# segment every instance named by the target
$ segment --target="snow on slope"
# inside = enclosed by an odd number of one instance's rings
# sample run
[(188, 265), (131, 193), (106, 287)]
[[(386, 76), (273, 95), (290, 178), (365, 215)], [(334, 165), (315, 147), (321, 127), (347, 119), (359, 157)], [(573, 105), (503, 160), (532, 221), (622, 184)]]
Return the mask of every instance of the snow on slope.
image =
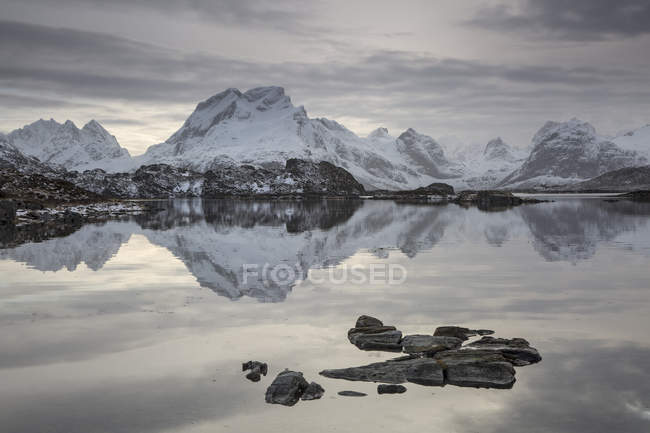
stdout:
[(288, 158), (296, 158), (328, 162), (346, 169), (367, 187), (405, 189), (424, 186), (436, 181), (461, 178), (459, 167), (446, 159), (441, 146), (432, 139), (409, 129), (396, 139), (390, 136), (387, 130), (381, 128), (363, 139), (335, 121), (323, 118), (310, 119), (303, 106), (295, 107), (282, 87), (260, 87), (243, 93), (236, 89), (228, 89), (198, 104), (195, 110), (180, 129), (165, 142), (150, 147), (145, 154), (137, 159), (140, 164), (166, 163), (201, 171), (212, 170), (235, 164), (250, 164), (264, 167), (283, 165)]
[(465, 145), (456, 145), (455, 151), (451, 157), (463, 165), (464, 180), (467, 186), (472, 189), (486, 189), (493, 188), (503, 180), (508, 175), (520, 166), (527, 156), (524, 150), (513, 148), (499, 137), (489, 141), (485, 146), (477, 144)]
[(625, 133), (615, 137), (611, 141), (624, 150), (634, 151), (650, 160), (650, 124), (645, 126)]
[(76, 170), (81, 171), (91, 169), (100, 168), (110, 172), (124, 172), (135, 168), (135, 164), (128, 151), (120, 146), (115, 137), (111, 135), (96, 121), (92, 120), (80, 129), (70, 120), (60, 124), (52, 119), (48, 121), (41, 119), (31, 124), (27, 125), (8, 134), (7, 139), (24, 154), (38, 159), (42, 162), (54, 166), (60, 166), (68, 170)]
[(648, 160), (634, 151), (622, 149), (611, 141), (597, 134), (593, 126), (586, 122), (575, 118), (565, 122), (548, 122), (537, 132), (532, 141), (533, 148), (530, 155), (521, 166), (502, 181), (500, 185), (512, 188), (527, 188), (555, 184), (568, 184), (583, 181), (620, 168), (646, 165)]

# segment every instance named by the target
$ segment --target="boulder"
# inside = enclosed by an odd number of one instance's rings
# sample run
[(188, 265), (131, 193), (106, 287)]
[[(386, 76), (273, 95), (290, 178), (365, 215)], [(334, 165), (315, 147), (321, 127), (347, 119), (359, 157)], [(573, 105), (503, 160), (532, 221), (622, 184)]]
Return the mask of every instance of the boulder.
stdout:
[(242, 371), (251, 370), (246, 376), (246, 378), (254, 382), (258, 382), (261, 378), (261, 375), (267, 376), (266, 375), (268, 371), (268, 367), (266, 363), (264, 363), (257, 361), (249, 361), (242, 364)]
[(489, 351), (498, 352), (512, 364), (516, 366), (523, 366), (536, 363), (542, 359), (538, 351), (528, 343), (525, 339), (521, 338), (506, 339), (502, 338), (496, 338), (489, 336), (484, 336), (479, 340), (471, 343), (465, 346), (466, 350), (479, 349)]
[(303, 393), (301, 397), (302, 400), (311, 400), (320, 399), (323, 395), (325, 391), (322, 386), (315, 382), (311, 382), (308, 386)]
[(305, 380), (302, 373), (288, 370), (286, 370), (278, 374), (278, 375), (266, 390), (265, 401), (271, 404), (279, 404), (287, 406), (294, 406), (303, 394), (305, 390), (309, 387), (309, 383)]
[(461, 339), (453, 337), (440, 336), (422, 335), (407, 335), (402, 339), (401, 343), (404, 353), (424, 353), (433, 354), (440, 351), (454, 349), (460, 347), (462, 343)]
[(354, 328), (351, 328), (348, 332), (348, 338), (350, 342), (362, 350), (377, 350), (397, 352), (401, 352), (401, 347), (400, 342), (402, 335), (401, 331), (396, 330), (395, 326), (385, 326), (382, 321), (373, 317), (363, 315), (358, 318)]
[(437, 328), (434, 332), (434, 336), (442, 336), (453, 337), (461, 339), (462, 341), (466, 341), (470, 336), (476, 335), (476, 332), (467, 328), (455, 326), (442, 326)]
[(375, 327), (379, 327), (383, 326), (383, 322), (380, 320), (371, 316), (363, 315), (357, 319), (355, 326), (355, 328)]
[(401, 394), (406, 392), (407, 388), (402, 385), (392, 384), (380, 384), (377, 388), (378, 394)]

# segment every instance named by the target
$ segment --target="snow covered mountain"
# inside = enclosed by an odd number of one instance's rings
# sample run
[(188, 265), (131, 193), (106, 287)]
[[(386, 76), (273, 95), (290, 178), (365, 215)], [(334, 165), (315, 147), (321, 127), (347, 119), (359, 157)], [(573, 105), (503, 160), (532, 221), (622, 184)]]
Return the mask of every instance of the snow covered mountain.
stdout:
[(69, 170), (81, 171), (91, 169), (100, 168), (109, 172), (124, 172), (135, 168), (135, 164), (128, 151), (120, 146), (115, 137), (110, 134), (96, 121), (92, 120), (80, 129), (70, 120), (61, 124), (52, 119), (48, 121), (42, 119), (16, 130), (7, 135), (7, 140), (25, 155), (36, 158), (42, 162), (52, 166), (59, 166)]
[(615, 137), (611, 141), (624, 150), (634, 151), (650, 160), (650, 124), (645, 126), (625, 133)]
[(12, 144), (8, 140), (4, 134), (0, 134), (0, 169), (11, 169), (23, 172), (27, 174), (33, 174), (35, 173), (47, 175), (54, 171), (48, 166), (42, 163), (37, 158), (26, 156), (21, 152)]
[(514, 148), (506, 143), (499, 137), (489, 141), (484, 147), (477, 145), (473, 145), (458, 147), (454, 155), (463, 166), (464, 180), (467, 186), (472, 189), (486, 189), (493, 188), (498, 184), (507, 176), (521, 165), (527, 156), (525, 151)]
[(264, 167), (283, 166), (287, 159), (294, 158), (316, 161), (326, 161), (350, 171), (364, 186), (372, 188), (405, 189), (425, 186), (436, 181), (461, 179), (460, 167), (447, 159), (441, 146), (431, 138), (409, 129), (397, 138), (391, 137), (385, 128), (380, 128), (363, 139), (337, 122), (323, 118), (310, 119), (303, 106), (295, 107), (282, 87), (261, 87), (242, 92), (236, 89), (228, 89), (198, 104), (195, 110), (180, 129), (163, 143), (151, 146), (143, 156), (137, 158), (139, 164), (152, 164), (163, 163), (199, 171), (213, 170), (232, 165), (248, 164)]
[(548, 122), (537, 132), (532, 141), (532, 152), (519, 168), (506, 177), (499, 185), (511, 188), (526, 188), (547, 185), (559, 185), (580, 182), (620, 168), (647, 165), (648, 161), (645, 157), (632, 150), (624, 150), (613, 142), (597, 134), (593, 126), (586, 122), (574, 118), (567, 122)]

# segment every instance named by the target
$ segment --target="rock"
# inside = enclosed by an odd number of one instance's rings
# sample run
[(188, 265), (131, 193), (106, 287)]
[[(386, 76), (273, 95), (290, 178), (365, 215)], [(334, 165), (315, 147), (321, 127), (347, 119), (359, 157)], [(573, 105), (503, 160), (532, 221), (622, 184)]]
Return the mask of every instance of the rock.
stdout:
[(300, 372), (291, 371), (287, 369), (279, 374), (272, 383), (266, 390), (265, 401), (271, 404), (279, 404), (287, 406), (291, 406), (295, 405), (309, 385)]
[(496, 338), (488, 336), (484, 336), (480, 340), (471, 343), (466, 346), (466, 350), (477, 349), (492, 351), (500, 353), (511, 363), (516, 366), (523, 366), (539, 362), (542, 358), (537, 350), (529, 345), (525, 339), (521, 338), (506, 339), (502, 338)]
[(375, 318), (370, 316), (362, 315), (357, 320), (354, 328), (376, 327), (380, 327), (383, 326), (383, 322), (378, 319)]
[(242, 364), (242, 371), (252, 370), (246, 376), (246, 378), (254, 382), (258, 382), (261, 378), (261, 375), (267, 376), (266, 375), (268, 371), (268, 367), (266, 363), (264, 363), (257, 361), (249, 361)]
[(434, 336), (442, 336), (453, 337), (461, 339), (462, 341), (466, 341), (470, 336), (476, 335), (476, 332), (467, 328), (454, 326), (442, 326), (435, 329)]
[(340, 369), (333, 369), (321, 371), (320, 374), (326, 377), (354, 381), (376, 382), (394, 384), (410, 382), (431, 386), (439, 386), (443, 385), (444, 381), (443, 369), (435, 359), (427, 358), (399, 357), (395, 359), (371, 364), (363, 366)]
[(338, 392), (338, 395), (344, 396), (359, 397), (367, 396), (367, 394), (360, 392), (353, 391), (349, 391), (345, 390), (347, 391), (342, 391)]
[(380, 384), (377, 388), (378, 394), (401, 394), (406, 392), (407, 388), (402, 385), (390, 384)]
[(357, 347), (363, 350), (380, 350), (401, 352), (402, 347), (399, 343), (401, 339), (402, 335), (401, 331), (395, 330), (390, 330), (385, 332), (373, 333), (373, 332), (354, 335), (353, 342)]
[(358, 318), (354, 328), (351, 328), (348, 332), (348, 338), (350, 342), (362, 350), (377, 350), (397, 352), (401, 352), (401, 347), (400, 342), (402, 335), (401, 331), (396, 330), (395, 326), (385, 326), (382, 321), (373, 317), (363, 315)]
[(10, 200), (0, 200), (0, 225), (13, 224), (16, 217), (16, 205), (14, 201)]
[(311, 382), (307, 388), (306, 388), (301, 397), (302, 400), (311, 400), (320, 399), (323, 395), (325, 391), (322, 386), (315, 382)]
[(474, 331), (480, 336), (491, 335), (495, 333), (493, 330), (483, 329), (479, 329)]
[(402, 339), (401, 344), (405, 353), (426, 353), (431, 354), (445, 350), (455, 349), (461, 346), (462, 340), (458, 338), (442, 336), (420, 335), (407, 335)]
[(451, 366), (462, 364), (482, 363), (505, 362), (508, 360), (499, 352), (490, 350), (472, 349), (462, 349), (451, 350), (439, 352), (434, 355), (434, 359), (436, 359), (443, 368), (447, 368)]
[(446, 383), (453, 385), (465, 387), (496, 388), (505, 389), (513, 388), (515, 380), (515, 371), (511, 363), (507, 362), (489, 362), (487, 363), (462, 363), (448, 366), (445, 370), (446, 379)]

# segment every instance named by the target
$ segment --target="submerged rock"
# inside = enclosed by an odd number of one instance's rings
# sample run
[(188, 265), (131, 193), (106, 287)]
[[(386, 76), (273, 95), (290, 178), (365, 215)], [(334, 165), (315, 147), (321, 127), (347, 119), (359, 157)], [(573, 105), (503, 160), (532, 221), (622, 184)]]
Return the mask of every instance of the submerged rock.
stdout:
[(455, 349), (461, 346), (463, 340), (453, 337), (424, 335), (408, 335), (403, 338), (401, 342), (404, 353), (422, 353), (433, 354), (445, 350)]
[(265, 401), (271, 404), (279, 404), (287, 406), (291, 406), (295, 405), (309, 386), (309, 384), (304, 378), (302, 373), (293, 371), (287, 369), (279, 374), (266, 390)]
[(345, 390), (346, 391), (342, 391), (338, 392), (338, 395), (345, 396), (358, 397), (362, 397), (367, 396), (367, 394), (360, 392), (355, 391), (351, 391)]
[(266, 376), (268, 369), (268, 364), (257, 361), (249, 361), (242, 364), (242, 371), (252, 370), (246, 375), (246, 378), (254, 382), (258, 382), (261, 378), (261, 374), (262, 375)]
[(378, 394), (401, 394), (406, 392), (407, 388), (402, 385), (392, 384), (380, 384), (377, 388)]
[(326, 377), (354, 381), (378, 382), (382, 383), (395, 384), (410, 382), (431, 386), (441, 386), (444, 382), (443, 369), (435, 359), (427, 358), (400, 357), (395, 359), (357, 367), (324, 370), (318, 373)]
[(512, 364), (516, 366), (523, 366), (539, 362), (542, 358), (537, 350), (529, 345), (528, 341), (522, 338), (517, 338), (509, 339), (486, 336), (465, 346), (465, 350), (479, 349), (489, 351), (497, 352), (501, 354)]
[(320, 399), (323, 395), (325, 391), (322, 386), (315, 382), (311, 382), (307, 388), (306, 388), (301, 397), (303, 401), (307, 400), (311, 400)]

